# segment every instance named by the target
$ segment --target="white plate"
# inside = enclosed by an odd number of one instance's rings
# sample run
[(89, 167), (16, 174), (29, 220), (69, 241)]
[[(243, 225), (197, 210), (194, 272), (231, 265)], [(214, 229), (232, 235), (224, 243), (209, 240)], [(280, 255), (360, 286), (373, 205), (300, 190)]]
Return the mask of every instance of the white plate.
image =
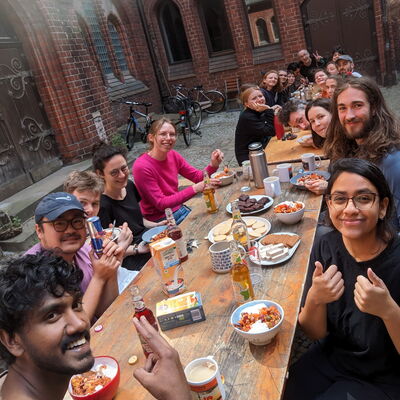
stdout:
[[(263, 235), (256, 239), (254, 239), (251, 237), (249, 238), (253, 240), (257, 240), (257, 241), (264, 237), (270, 231), (271, 227), (271, 223), (266, 219), (265, 218), (252, 216), (253, 217), (243, 217), (244, 222), (245, 221), (250, 219), (254, 219), (254, 220), (263, 222), (266, 225), (267, 229), (265, 233)], [(215, 226), (209, 231), (208, 236), (208, 240), (212, 243), (216, 243), (213, 238), (214, 237), (213, 232), (216, 227), (222, 224), (227, 221), (224, 221), (219, 224)]]
[[(261, 265), (266, 266), (268, 266), (280, 264), (285, 262), (291, 258), (297, 249), (301, 241), (301, 239), (299, 239), (299, 240), (293, 247), (289, 249), (287, 256), (281, 259), (274, 262), (263, 259), (261, 261)], [(296, 235), (295, 233), (287, 232), (276, 232), (278, 233), (274, 233), (274, 235), (281, 235), (285, 234), (290, 235)], [(259, 244), (260, 247), (266, 247), (260, 243)]]
[[(241, 212), (241, 215), (251, 215), (262, 212), (266, 210), (272, 206), (274, 200), (269, 196), (263, 195), (252, 195), (248, 197), (258, 200), (264, 197), (266, 197), (269, 199), (267, 203), (263, 206), (265, 207), (259, 209), (255, 211), (247, 212)], [(226, 211), (231, 214), (232, 214), (231, 205), (231, 203), (228, 203), (226, 207)]]

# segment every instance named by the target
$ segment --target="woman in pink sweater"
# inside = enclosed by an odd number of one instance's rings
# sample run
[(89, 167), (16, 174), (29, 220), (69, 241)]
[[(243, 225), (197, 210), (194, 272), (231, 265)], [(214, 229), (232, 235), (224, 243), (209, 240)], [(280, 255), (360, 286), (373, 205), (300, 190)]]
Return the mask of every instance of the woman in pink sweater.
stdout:
[[(179, 223), (187, 216), (190, 211), (183, 203), (204, 190), (203, 171), (193, 167), (177, 152), (173, 150), (177, 136), (174, 124), (170, 120), (163, 118), (152, 124), (148, 139), (150, 146), (150, 150), (139, 157), (133, 165), (133, 173), (135, 184), (141, 197), (140, 207), (144, 218), (155, 222), (165, 218), (165, 209), (169, 207), (173, 210), (176, 222)], [(210, 164), (205, 169), (209, 175), (215, 172), (223, 159), (223, 154), (219, 149), (212, 151)], [(182, 190), (178, 190), (178, 174), (193, 182), (194, 184)], [(211, 179), (211, 184), (219, 184), (218, 180)]]

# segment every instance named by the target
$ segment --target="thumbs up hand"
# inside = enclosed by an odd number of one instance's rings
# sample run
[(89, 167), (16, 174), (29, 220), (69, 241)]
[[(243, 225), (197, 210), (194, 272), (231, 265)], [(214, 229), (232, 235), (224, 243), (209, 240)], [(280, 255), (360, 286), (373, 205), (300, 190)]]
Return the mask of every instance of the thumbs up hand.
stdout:
[(354, 297), (355, 302), (360, 311), (374, 315), (379, 317), (385, 320), (385, 314), (393, 305), (394, 301), (389, 292), (384, 282), (373, 272), (371, 268), (368, 268), (367, 272), (368, 278), (359, 275), (355, 284)]
[(316, 304), (327, 304), (337, 300), (340, 298), (344, 291), (344, 281), (341, 273), (338, 269), (336, 265), (332, 265), (323, 273), (323, 268), (321, 263), (317, 261), (315, 264), (315, 268), (312, 279), (312, 285), (308, 295), (312, 297), (312, 301)]

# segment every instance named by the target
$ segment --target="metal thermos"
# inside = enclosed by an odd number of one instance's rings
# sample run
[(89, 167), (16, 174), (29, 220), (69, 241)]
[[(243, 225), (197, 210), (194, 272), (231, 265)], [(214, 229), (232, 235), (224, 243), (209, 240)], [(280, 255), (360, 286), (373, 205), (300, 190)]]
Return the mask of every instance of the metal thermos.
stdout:
[(267, 167), (267, 163), (266, 156), (261, 143), (260, 142), (251, 143), (248, 147), (249, 151), (249, 158), (253, 174), (253, 177), (256, 188), (264, 188), (263, 180), (269, 176)]

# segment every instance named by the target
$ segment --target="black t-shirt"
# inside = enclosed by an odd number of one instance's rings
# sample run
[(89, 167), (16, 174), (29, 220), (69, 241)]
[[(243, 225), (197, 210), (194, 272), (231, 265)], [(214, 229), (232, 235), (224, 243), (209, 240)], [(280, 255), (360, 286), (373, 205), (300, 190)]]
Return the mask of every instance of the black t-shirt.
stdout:
[(365, 262), (357, 262), (349, 253), (344, 245), (341, 234), (336, 230), (323, 235), (314, 245), (310, 259), (308, 282), (309, 288), (312, 274), (315, 268), (315, 261), (320, 261), (325, 271), (332, 264), (336, 265), (343, 275), (345, 290), (340, 299), (327, 305), (328, 335), (322, 342), (323, 348), (329, 359), (337, 369), (356, 377), (373, 382), (395, 384), (400, 386), (400, 357), (391, 339), (383, 322), (380, 318), (370, 314), (361, 312), (356, 305), (354, 299), (354, 288), (358, 274), (367, 277), (367, 270), (369, 266), (384, 282), (396, 303), (400, 305), (400, 239), (396, 236), (392, 242), (383, 252), (373, 259)]
[(244, 161), (249, 159), (249, 154), (248, 145), (254, 142), (261, 142), (265, 147), (271, 137), (275, 135), (275, 131), (273, 122), (274, 120), (274, 111), (270, 109), (260, 113), (247, 107), (241, 114), (238, 121), (235, 133), (235, 156), (240, 166)]
[(99, 216), (103, 227), (108, 228), (109, 224), (116, 220), (116, 226), (120, 226), (126, 221), (134, 236), (133, 242), (138, 244), (141, 240), (141, 236), (146, 229), (143, 223), (143, 218), (140, 209), (139, 202), (141, 198), (134, 184), (130, 179), (126, 187), (126, 197), (122, 200), (115, 200), (104, 194), (101, 195)]

